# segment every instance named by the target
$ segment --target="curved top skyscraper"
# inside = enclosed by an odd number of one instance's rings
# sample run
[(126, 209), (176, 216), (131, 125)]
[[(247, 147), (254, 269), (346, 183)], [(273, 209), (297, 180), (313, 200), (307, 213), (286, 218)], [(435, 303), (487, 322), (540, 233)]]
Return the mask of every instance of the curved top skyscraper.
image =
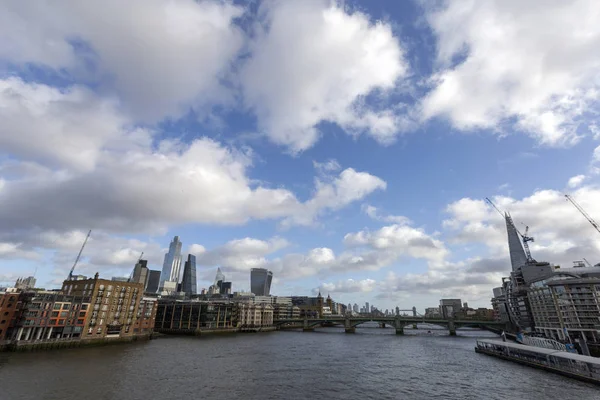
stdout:
[[(178, 236), (175, 236), (169, 247), (169, 251), (165, 255), (163, 266), (160, 279), (159, 291), (177, 291), (177, 285), (179, 281), (182, 258), (181, 255), (182, 242), (180, 241)], [(169, 282), (166, 285), (165, 282)]]
[(269, 296), (273, 273), (263, 268), (252, 268), (251, 271), (251, 292), (257, 296)]

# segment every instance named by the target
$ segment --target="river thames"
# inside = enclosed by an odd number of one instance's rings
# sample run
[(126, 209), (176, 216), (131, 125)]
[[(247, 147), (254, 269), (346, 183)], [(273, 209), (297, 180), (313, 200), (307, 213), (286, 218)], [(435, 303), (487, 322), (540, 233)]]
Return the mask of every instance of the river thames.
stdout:
[(56, 399), (67, 400), (92, 399), (108, 400), (191, 399), (239, 398), (244, 399), (484, 399), (599, 399), (597, 386), (475, 353), (475, 338), (495, 336), (481, 331), (459, 331), (459, 337), (448, 337), (446, 331), (407, 330), (405, 336), (396, 336), (393, 329), (362, 327), (354, 335), (335, 328), (323, 328), (313, 332), (279, 332), (212, 337), (168, 337), (135, 344), (29, 353), (0, 353), (0, 400)]

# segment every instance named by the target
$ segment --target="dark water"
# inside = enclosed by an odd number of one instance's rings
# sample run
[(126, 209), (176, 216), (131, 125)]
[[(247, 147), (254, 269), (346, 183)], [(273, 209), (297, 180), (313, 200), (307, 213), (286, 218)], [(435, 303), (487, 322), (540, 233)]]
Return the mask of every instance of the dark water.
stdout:
[(459, 337), (444, 336), (446, 331), (408, 331), (406, 336), (395, 336), (393, 329), (357, 328), (357, 334), (351, 335), (334, 328), (308, 332), (279, 332), (210, 338), (172, 337), (141, 343), (96, 348), (30, 353), (0, 353), (0, 399), (59, 399), (64, 400), (87, 399), (193, 399), (242, 398), (246, 400), (263, 399), (464, 399), (600, 399), (600, 387), (474, 353), (475, 337), (490, 337), (488, 333), (476, 331), (459, 331)]

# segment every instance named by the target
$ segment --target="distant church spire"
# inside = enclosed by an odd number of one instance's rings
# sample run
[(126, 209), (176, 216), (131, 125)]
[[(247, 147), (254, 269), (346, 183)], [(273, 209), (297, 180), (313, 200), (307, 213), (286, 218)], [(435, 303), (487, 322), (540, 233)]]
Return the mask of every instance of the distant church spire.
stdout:
[(527, 264), (527, 258), (524, 250), (518, 233), (511, 216), (507, 213), (505, 213), (506, 224), (508, 237), (509, 250), (512, 268), (513, 272), (517, 270), (521, 267)]

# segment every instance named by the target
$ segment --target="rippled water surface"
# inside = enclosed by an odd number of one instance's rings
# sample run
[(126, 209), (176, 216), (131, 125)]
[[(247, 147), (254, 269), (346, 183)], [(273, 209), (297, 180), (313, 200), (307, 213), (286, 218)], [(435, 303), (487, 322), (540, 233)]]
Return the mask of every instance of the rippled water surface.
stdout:
[(476, 331), (459, 331), (459, 337), (445, 337), (446, 331), (407, 331), (405, 336), (396, 336), (392, 330), (365, 326), (352, 335), (335, 328), (323, 328), (311, 333), (290, 331), (208, 338), (170, 337), (142, 343), (94, 348), (31, 353), (0, 353), (0, 399), (60, 399), (64, 400), (87, 399), (191, 399), (242, 398), (247, 400), (260, 399), (485, 399), (600, 399), (600, 387), (475, 353), (473, 349), (476, 337), (490, 337), (488, 333)]

